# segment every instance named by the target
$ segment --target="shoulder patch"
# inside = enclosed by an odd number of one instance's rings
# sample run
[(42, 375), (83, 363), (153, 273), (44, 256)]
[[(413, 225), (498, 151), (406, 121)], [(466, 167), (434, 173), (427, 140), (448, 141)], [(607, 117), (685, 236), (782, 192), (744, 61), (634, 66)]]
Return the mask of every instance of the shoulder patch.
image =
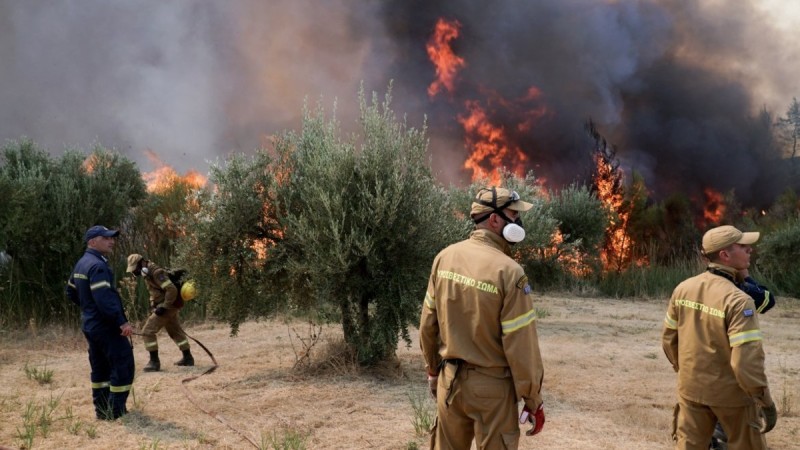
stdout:
[(168, 279), (167, 275), (163, 272), (159, 272), (156, 277), (158, 281), (163, 282), (167, 280)]
[(746, 317), (750, 317), (754, 315), (754, 311), (751, 309), (746, 309), (743, 311), (743, 315)]
[(524, 289), (527, 285), (528, 287), (528, 277), (524, 274), (516, 283), (516, 287), (519, 289)]

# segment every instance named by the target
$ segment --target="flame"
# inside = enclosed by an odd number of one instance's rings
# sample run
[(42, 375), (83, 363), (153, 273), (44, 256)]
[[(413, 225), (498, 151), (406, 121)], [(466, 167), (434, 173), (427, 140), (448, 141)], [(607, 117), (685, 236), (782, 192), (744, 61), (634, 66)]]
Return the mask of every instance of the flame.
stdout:
[(496, 169), (511, 165), (511, 171), (519, 175), (524, 172), (524, 165), (527, 157), (518, 146), (512, 143), (503, 127), (491, 123), (485, 111), (477, 101), (467, 101), (468, 114), (459, 116), (458, 120), (462, 125), (465, 131), (466, 146), (473, 150), (465, 162), (464, 167), (473, 171), (472, 179), (490, 179), (492, 184), (498, 185), (500, 181), (500, 174)]
[[(516, 141), (520, 135), (529, 133), (540, 119), (548, 113), (546, 106), (539, 104), (541, 93), (537, 87), (530, 87), (520, 99), (508, 100), (494, 91), (482, 90), (487, 108), (479, 100), (466, 100), (465, 105), (466, 113), (457, 117), (465, 132), (465, 145), (471, 152), (464, 164), (464, 168), (472, 170), (472, 181), (489, 178), (492, 183), (500, 183), (498, 169), (505, 168), (521, 178), (525, 174), (528, 157)], [(492, 117), (502, 117), (508, 126), (494, 123)]]
[(194, 170), (189, 170), (182, 176), (177, 173), (173, 168), (167, 165), (151, 150), (147, 149), (145, 152), (148, 157), (158, 168), (151, 172), (143, 173), (142, 177), (146, 184), (148, 192), (155, 193), (162, 193), (167, 191), (177, 183), (183, 183), (194, 189), (199, 189), (205, 186), (207, 182), (206, 178), (198, 172)]
[[(573, 248), (568, 251), (561, 251), (558, 255), (558, 260), (563, 268), (568, 272), (577, 277), (583, 277), (587, 276), (591, 273), (591, 269), (588, 264), (586, 264), (584, 256), (579, 250)], [(554, 253), (560, 244), (564, 242), (564, 238), (560, 230), (557, 229), (551, 239), (551, 243)]]
[(704, 188), (705, 204), (703, 214), (703, 218), (706, 223), (719, 224), (724, 216), (726, 210), (726, 206), (724, 202), (724, 198), (722, 194), (710, 188)]
[(452, 93), (454, 89), (455, 76), (460, 69), (466, 65), (464, 59), (456, 55), (450, 46), (450, 42), (458, 37), (461, 24), (456, 20), (449, 21), (445, 19), (441, 18), (437, 21), (433, 35), (426, 46), (427, 52), (430, 59), (434, 65), (436, 74), (436, 79), (428, 86), (428, 95), (432, 97), (436, 96), (443, 88)]
[(110, 161), (105, 159), (105, 163), (98, 155), (93, 153), (86, 158), (83, 163), (83, 167), (88, 174), (92, 174), (101, 164), (105, 164), (106, 168), (110, 167)]
[[(528, 134), (533, 128), (536, 121), (548, 112), (545, 106), (539, 104), (542, 94), (537, 87), (531, 85), (520, 98), (510, 100), (489, 89), (478, 87), (479, 99), (469, 99), (463, 102), (464, 112), (456, 116), (465, 133), (465, 146), (471, 152), (462, 166), (472, 171), (472, 181), (488, 179), (493, 185), (501, 182), (499, 169), (506, 169), (518, 176), (524, 176), (528, 157), (517, 142), (520, 135)], [(456, 74), (466, 65), (465, 60), (454, 53), (450, 43), (458, 37), (461, 25), (458, 21), (440, 18), (437, 22), (432, 36), (426, 46), (428, 55), (435, 69), (436, 79), (428, 86), (428, 93), (431, 98), (444, 91), (452, 94), (455, 89)]]
[(633, 242), (628, 232), (628, 223), (630, 219), (630, 210), (625, 207), (622, 189), (623, 179), (623, 173), (598, 151), (594, 156), (596, 163), (596, 170), (593, 179), (598, 198), (607, 209), (614, 212), (616, 216), (612, 218), (606, 232), (606, 241), (601, 255), (601, 259), (606, 270), (612, 269), (620, 271), (632, 262), (639, 266), (648, 264), (646, 258), (636, 261), (632, 261)]

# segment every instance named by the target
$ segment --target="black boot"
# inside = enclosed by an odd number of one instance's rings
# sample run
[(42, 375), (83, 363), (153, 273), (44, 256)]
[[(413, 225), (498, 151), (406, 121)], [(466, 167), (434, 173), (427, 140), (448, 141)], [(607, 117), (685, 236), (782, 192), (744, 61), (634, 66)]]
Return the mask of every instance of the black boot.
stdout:
[(143, 369), (144, 372), (151, 372), (160, 371), (160, 362), (157, 349), (156, 351), (150, 351), (150, 359), (147, 365)]
[(176, 362), (175, 365), (180, 366), (194, 366), (194, 359), (190, 351), (190, 349), (187, 349), (182, 351), (183, 355), (182, 359)]

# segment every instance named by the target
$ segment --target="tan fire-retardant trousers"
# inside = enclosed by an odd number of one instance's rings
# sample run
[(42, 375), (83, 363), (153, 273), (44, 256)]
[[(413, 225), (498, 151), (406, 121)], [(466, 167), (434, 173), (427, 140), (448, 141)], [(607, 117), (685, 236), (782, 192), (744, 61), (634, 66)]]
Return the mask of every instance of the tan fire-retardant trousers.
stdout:
[(728, 450), (767, 450), (765, 437), (760, 431), (760, 421), (758, 417), (758, 409), (755, 404), (739, 407), (723, 407), (709, 406), (693, 402), (679, 397), (679, 403), (677, 415), (677, 440), (676, 449), (685, 450), (707, 450), (717, 421), (721, 424), (728, 437)]
[(453, 363), (445, 363), (438, 379), (437, 404), (437, 417), (431, 435), (431, 449), (444, 450), (469, 450), (474, 437), (478, 449), (492, 450), (497, 449), (517, 449), (520, 433), (513, 381), (507, 368), (482, 368), (463, 363), (459, 366)]
[(168, 334), (181, 351), (188, 350), (190, 346), (188, 338), (182, 328), (178, 319), (178, 309), (168, 309), (161, 317), (153, 313), (149, 316), (142, 330), (144, 344), (147, 351), (151, 352), (158, 350), (158, 344), (156, 334), (164, 327)]

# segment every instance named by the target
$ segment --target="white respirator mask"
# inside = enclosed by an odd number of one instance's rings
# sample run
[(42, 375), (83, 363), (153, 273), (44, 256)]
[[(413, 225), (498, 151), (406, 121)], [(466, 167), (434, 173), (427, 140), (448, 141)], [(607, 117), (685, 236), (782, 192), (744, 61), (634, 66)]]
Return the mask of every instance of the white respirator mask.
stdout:
[[(521, 218), (518, 217), (516, 220), (510, 222), (506, 219), (508, 223), (504, 227), (502, 230), (502, 234), (505, 240), (512, 244), (520, 242), (525, 239), (526, 233), (524, 227), (523, 229)], [(505, 216), (502, 213), (501, 216)]]
[(147, 267), (142, 267), (141, 272), (143, 276), (147, 276), (149, 273), (149, 271)]

